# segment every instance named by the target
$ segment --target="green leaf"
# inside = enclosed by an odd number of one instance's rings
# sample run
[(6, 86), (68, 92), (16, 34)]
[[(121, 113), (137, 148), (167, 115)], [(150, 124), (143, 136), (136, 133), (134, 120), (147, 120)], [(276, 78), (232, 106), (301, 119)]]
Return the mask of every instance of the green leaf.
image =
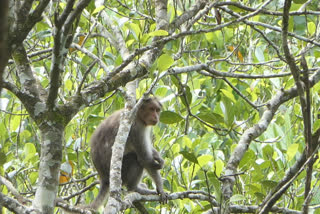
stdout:
[(320, 127), (320, 119), (317, 119), (313, 125), (313, 133), (315, 133)]
[(4, 166), (2, 165), (5, 164), (7, 160), (6, 155), (3, 151), (0, 151), (0, 166)]
[(184, 142), (180, 145), (184, 148), (187, 147), (188, 148), (192, 148), (192, 142), (190, 138), (189, 137), (185, 135), (185, 136), (182, 137), (182, 142)]
[(271, 158), (272, 158), (274, 150), (273, 150), (272, 146), (268, 145), (264, 147), (263, 147), (262, 151), (263, 149), (263, 156), (268, 159)]
[(182, 117), (178, 114), (174, 112), (170, 111), (162, 111), (160, 115), (160, 122), (167, 124), (170, 124), (177, 123), (184, 119), (183, 117)]
[(210, 178), (210, 182), (213, 184), (214, 188), (215, 195), (218, 202), (221, 202), (221, 195), (222, 197), (221, 190), (221, 184), (217, 177), (212, 172), (208, 172), (208, 177)]
[(34, 144), (30, 143), (26, 143), (24, 146), (24, 153), (25, 157), (24, 161), (26, 162), (35, 156), (36, 152), (36, 148), (35, 148)]
[(198, 117), (206, 122), (211, 124), (214, 125), (221, 123), (225, 122), (224, 121), (224, 118), (219, 114), (213, 112), (208, 109), (200, 109), (200, 113), (196, 115), (198, 116)]
[(236, 103), (236, 100), (233, 94), (231, 94), (233, 93), (229, 91), (224, 89), (219, 90), (228, 98), (234, 103)]
[(151, 37), (158, 36), (168, 36), (169, 35), (167, 31), (163, 30), (157, 30), (152, 32), (151, 31), (148, 35)]
[(287, 154), (287, 160), (290, 161), (294, 158), (298, 150), (299, 146), (299, 144), (292, 144), (288, 147)]
[(211, 155), (201, 155), (201, 156), (197, 158), (199, 164), (201, 168), (205, 166), (205, 165), (209, 163), (209, 161), (213, 159), (213, 156)]
[(264, 51), (264, 47), (260, 46), (257, 46), (255, 50), (255, 55), (259, 62), (265, 62)]
[(306, 0), (294, 0), (292, 1), (296, 4), (303, 4), (308, 1)]
[(309, 22), (308, 25), (308, 32), (311, 34), (309, 35), (313, 35), (316, 31), (316, 26), (313, 22)]
[(65, 83), (65, 85), (68, 91), (71, 91), (73, 86), (73, 82), (69, 79), (67, 79)]
[(155, 94), (155, 95), (161, 97), (165, 97), (168, 91), (168, 88), (164, 86), (160, 86), (156, 89)]
[(180, 154), (182, 154), (184, 158), (185, 158), (191, 162), (196, 163), (194, 164), (199, 164), (197, 159), (195, 155), (194, 154), (187, 151), (181, 151)]
[(36, 182), (38, 178), (38, 172), (31, 172), (29, 177), (31, 184), (34, 184), (32, 185), (36, 184)]
[(180, 149), (180, 145), (178, 144), (173, 144), (172, 148), (171, 146), (171, 151), (174, 155), (175, 154), (179, 153)]
[(243, 157), (240, 162), (239, 167), (240, 169), (245, 168), (242, 170), (249, 169), (255, 161), (256, 157), (256, 156), (253, 150), (250, 149), (246, 151)]
[(235, 110), (236, 110), (234, 106), (233, 104), (232, 106), (232, 102), (228, 99), (230, 98), (223, 97), (223, 102), (219, 102), (221, 103), (219, 104), (223, 106), (225, 110), (224, 112), (225, 114), (224, 113), (224, 118), (225, 124), (229, 127), (231, 127), (233, 125), (235, 118)]
[(242, 201), (246, 199), (245, 196), (238, 194), (233, 195), (230, 199), (230, 202), (237, 202)]
[(22, 139), (28, 140), (29, 137), (30, 139), (31, 135), (30, 131), (26, 130), (22, 130), (24, 131), (20, 133), (21, 140)]
[(103, 6), (101, 6), (97, 8), (95, 8), (95, 9), (92, 13), (92, 15), (96, 14), (103, 10), (105, 7), (106, 6), (101, 5)]
[(270, 180), (265, 180), (261, 181), (261, 183), (264, 187), (268, 189), (272, 189), (272, 188), (276, 187), (276, 186), (278, 183), (274, 181)]
[(167, 70), (174, 62), (173, 58), (169, 55), (168, 54), (164, 54), (159, 57), (157, 65), (160, 72), (163, 71)]
[(135, 40), (133, 39), (131, 39), (126, 42), (126, 46), (129, 47), (133, 44)]
[(19, 117), (13, 117), (11, 120), (10, 126), (10, 130), (13, 131), (17, 130), (20, 125), (21, 121), (21, 118)]
[(205, 36), (209, 43), (210, 41), (210, 43), (214, 42), (214, 33), (212, 32), (208, 32), (210, 33), (206, 33)]
[(223, 36), (221, 31), (215, 31), (214, 34), (214, 41), (217, 46), (219, 49), (224, 47), (225, 45), (225, 43), (224, 36)]
[(220, 177), (221, 174), (223, 170), (224, 166), (224, 162), (222, 160), (218, 159), (219, 160), (215, 161), (215, 172), (218, 177)]
[(138, 40), (141, 35), (141, 31), (139, 25), (134, 23), (129, 23), (129, 29), (131, 29), (134, 34), (136, 39)]

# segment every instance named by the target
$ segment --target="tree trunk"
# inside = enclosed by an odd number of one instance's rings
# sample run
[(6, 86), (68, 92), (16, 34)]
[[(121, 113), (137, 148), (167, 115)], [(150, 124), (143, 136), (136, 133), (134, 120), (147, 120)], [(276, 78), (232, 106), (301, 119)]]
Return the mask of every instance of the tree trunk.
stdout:
[(58, 188), (58, 184), (59, 172), (61, 163), (62, 155), (62, 141), (64, 134), (64, 128), (61, 124), (56, 124), (51, 126), (47, 125), (44, 127), (40, 127), (41, 133), (41, 151), (39, 173), (36, 195), (33, 204), (34, 207), (42, 211), (42, 213), (49, 214), (53, 213), (55, 205), (55, 200)]
[[(0, 92), (1, 94), (2, 84), (2, 80), (5, 66), (6, 66), (8, 60), (7, 41), (7, 36), (8, 32), (7, 25), (8, 5), (8, 0), (2, 0), (0, 4), (0, 21), (1, 19), (0, 26)], [(1, 214), (1, 210), (0, 208), (0, 212)]]

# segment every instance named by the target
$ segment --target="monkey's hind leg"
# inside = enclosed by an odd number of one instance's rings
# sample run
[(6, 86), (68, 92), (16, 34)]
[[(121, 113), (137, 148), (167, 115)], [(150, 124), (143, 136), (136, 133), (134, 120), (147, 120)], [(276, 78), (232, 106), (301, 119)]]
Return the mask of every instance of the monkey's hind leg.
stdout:
[(128, 191), (136, 191), (136, 187), (137, 187), (141, 179), (143, 171), (143, 168), (139, 163), (137, 159), (137, 155), (134, 153), (128, 153), (123, 157), (122, 170), (121, 172), (123, 185), (124, 185), (127, 187)]
[[(143, 168), (139, 163), (137, 159), (137, 155), (134, 153), (130, 153), (126, 155), (125, 155), (123, 159), (122, 172), (122, 178), (123, 184), (127, 186), (128, 191), (133, 191), (137, 192), (141, 194), (149, 194), (151, 190), (146, 189), (142, 187), (139, 185), (143, 172)], [(149, 213), (142, 203), (138, 201), (134, 201), (133, 204), (139, 212), (143, 214), (147, 214)]]

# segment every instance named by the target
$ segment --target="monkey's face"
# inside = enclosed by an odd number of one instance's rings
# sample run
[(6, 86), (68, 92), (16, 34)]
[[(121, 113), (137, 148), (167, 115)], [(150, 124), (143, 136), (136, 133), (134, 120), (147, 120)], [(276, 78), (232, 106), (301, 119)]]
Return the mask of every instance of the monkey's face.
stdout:
[(139, 109), (138, 116), (141, 121), (143, 121), (146, 126), (152, 126), (156, 125), (159, 121), (160, 113), (161, 109), (161, 105), (157, 102), (153, 100), (147, 103), (146, 103)]

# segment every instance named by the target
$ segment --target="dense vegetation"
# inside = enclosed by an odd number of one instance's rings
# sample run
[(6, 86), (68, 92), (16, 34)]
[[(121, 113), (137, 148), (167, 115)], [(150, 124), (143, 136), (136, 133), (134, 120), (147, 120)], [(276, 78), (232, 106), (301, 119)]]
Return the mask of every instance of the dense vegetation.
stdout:
[[(145, 92), (150, 91), (162, 101), (163, 107), (159, 125), (154, 128), (154, 144), (165, 160), (165, 167), (161, 172), (169, 199), (168, 204), (160, 204), (155, 196), (143, 196), (144, 205), (150, 213), (267, 213), (272, 211), (282, 213), (320, 213), (319, 167), (318, 150), (320, 130), (319, 109), (320, 4), (317, 0), (219, 1), (189, 0), (122, 1), (58, 0), (25, 0), (8, 2), (8, 60), (4, 71), (0, 104), (0, 204), (3, 213), (25, 213), (32, 208), (47, 214), (61, 212), (61, 206), (69, 209), (78, 204), (90, 203), (98, 193), (97, 176), (90, 159), (90, 137), (99, 123), (113, 112), (125, 106), (126, 83), (137, 80), (136, 99), (141, 98)], [(130, 204), (123, 200), (123, 208), (127, 214), (136, 212), (135, 208), (127, 209)], [(151, 180), (147, 175), (142, 181), (153, 189)], [(55, 197), (65, 200), (54, 204)], [(141, 200), (140, 196), (134, 196), (132, 200)]]

